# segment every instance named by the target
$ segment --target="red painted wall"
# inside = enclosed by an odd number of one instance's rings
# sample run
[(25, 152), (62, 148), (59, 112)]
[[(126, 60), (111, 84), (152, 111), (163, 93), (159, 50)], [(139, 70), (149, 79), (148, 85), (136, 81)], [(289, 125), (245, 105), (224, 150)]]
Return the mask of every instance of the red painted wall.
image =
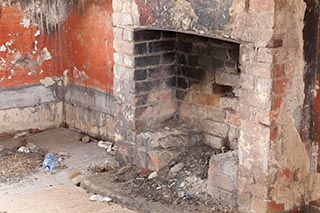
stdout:
[[(113, 89), (113, 40), (112, 17), (112, 1), (107, 0), (95, 1), (87, 0), (80, 8), (73, 6), (69, 16), (61, 25), (56, 32), (49, 35), (43, 32), (37, 37), (34, 35), (38, 28), (32, 25), (26, 29), (21, 23), (25, 15), (24, 11), (16, 7), (0, 7), (0, 51), (2, 45), (6, 46), (6, 50), (0, 53), (0, 88), (19, 85), (38, 83), (40, 79), (50, 76), (62, 76), (64, 71), (68, 69), (69, 82), (75, 83), (102, 90), (107, 92), (112, 93)], [(41, 50), (46, 47), (52, 57), (50, 60), (41, 60)], [(37, 40), (37, 45), (38, 51), (33, 54), (34, 44)], [(6, 42), (14, 41), (12, 45), (7, 46)], [(9, 71), (14, 69), (14, 75)]]
[[(60, 40), (57, 34), (48, 35), (41, 32), (37, 38), (35, 35), (38, 27), (32, 26), (25, 28), (21, 23), (25, 15), (23, 11), (20, 9), (12, 7), (0, 7), (0, 50), (5, 46), (6, 51), (0, 51), (0, 83), (0, 88), (18, 85), (37, 83), (46, 76), (59, 76), (61, 71), (61, 64), (59, 63), (58, 44)], [(46, 47), (53, 58), (49, 60), (41, 60), (41, 51)], [(34, 42), (38, 42), (37, 46), (38, 50), (36, 52), (32, 53), (34, 49)], [(7, 44), (10, 40), (13, 44)], [(33, 69), (35, 72), (31, 72)]]
[(112, 93), (113, 89), (113, 39), (112, 16), (112, 1), (105, 0), (104, 0), (86, 4), (82, 10), (77, 10), (73, 8), (69, 17), (66, 21), (63, 27), (63, 37), (65, 40), (65, 48), (62, 54), (63, 56), (63, 63), (64, 69), (69, 69), (68, 76), (71, 82), (103, 90)]

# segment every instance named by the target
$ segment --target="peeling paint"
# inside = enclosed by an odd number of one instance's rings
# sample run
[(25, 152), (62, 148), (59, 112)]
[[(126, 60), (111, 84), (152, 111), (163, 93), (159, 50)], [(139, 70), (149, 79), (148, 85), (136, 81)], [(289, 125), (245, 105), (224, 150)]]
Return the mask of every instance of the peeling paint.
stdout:
[(50, 77), (45, 77), (45, 78), (40, 80), (39, 82), (46, 86), (46, 87), (54, 85), (56, 82)]
[(20, 22), (20, 26), (21, 25), (25, 28), (29, 28), (31, 24), (31, 20), (29, 18), (23, 17), (22, 21)]

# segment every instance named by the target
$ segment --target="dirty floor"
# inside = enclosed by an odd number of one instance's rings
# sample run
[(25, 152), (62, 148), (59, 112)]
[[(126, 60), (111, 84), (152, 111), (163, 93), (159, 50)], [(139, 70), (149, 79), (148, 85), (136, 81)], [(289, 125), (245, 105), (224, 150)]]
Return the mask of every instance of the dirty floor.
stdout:
[[(90, 194), (88, 194), (83, 189), (76, 187), (72, 181), (68, 177), (74, 170), (80, 170), (83, 174), (88, 167), (103, 163), (113, 157), (104, 149), (97, 146), (97, 143), (82, 143), (79, 141), (82, 136), (80, 133), (62, 128), (58, 128), (34, 134), (27, 134), (17, 138), (13, 138), (4, 140), (0, 140), (0, 158), (1, 162), (0, 167), (2, 179), (0, 179), (0, 212), (85, 212), (132, 212), (113, 203), (100, 203), (89, 201)], [(44, 155), (49, 152), (56, 156), (58, 162), (55, 168), (49, 172), (45, 172), (41, 166)], [(16, 150), (27, 141), (31, 142), (36, 148), (35, 152), (27, 153), (21, 153)]]

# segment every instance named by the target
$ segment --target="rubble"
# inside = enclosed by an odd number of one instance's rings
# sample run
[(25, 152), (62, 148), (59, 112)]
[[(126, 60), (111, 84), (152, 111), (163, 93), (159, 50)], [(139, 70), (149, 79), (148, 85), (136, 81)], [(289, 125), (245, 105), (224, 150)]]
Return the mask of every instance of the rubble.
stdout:
[(30, 151), (27, 147), (23, 146), (21, 146), (20, 148), (19, 146), (18, 152), (29, 153), (30, 153)]
[(174, 174), (180, 171), (184, 168), (184, 163), (179, 163), (175, 165), (170, 169), (170, 172)]
[(156, 172), (154, 172), (152, 173), (148, 176), (149, 181), (150, 180), (156, 178), (158, 175), (158, 173)]

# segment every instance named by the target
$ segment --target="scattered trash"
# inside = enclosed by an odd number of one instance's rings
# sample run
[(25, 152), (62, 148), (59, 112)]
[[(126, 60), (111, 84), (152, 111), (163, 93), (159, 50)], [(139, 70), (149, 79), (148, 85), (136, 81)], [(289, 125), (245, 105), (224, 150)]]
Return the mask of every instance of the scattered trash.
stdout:
[(149, 181), (150, 180), (156, 178), (158, 175), (158, 173), (156, 172), (154, 172), (152, 173), (148, 176)]
[(113, 200), (109, 197), (105, 197), (100, 195), (91, 195), (89, 199), (90, 201), (101, 202), (110, 202)]
[(106, 151), (113, 155), (114, 155), (117, 149), (117, 145), (116, 147), (112, 142), (106, 141), (99, 141), (98, 144), (99, 147), (106, 149)]
[(170, 169), (171, 174), (172, 173), (177, 173), (183, 169), (184, 167), (184, 163), (179, 163), (175, 165)]
[(25, 147), (26, 147), (32, 152), (37, 152), (38, 151), (38, 147), (33, 143), (31, 139), (27, 139), (23, 141), (25, 142), (24, 143)]
[(90, 141), (90, 137), (88, 135), (84, 135), (81, 139), (81, 142), (84, 143), (89, 143)]
[(30, 152), (29, 148), (25, 147), (26, 146), (21, 146), (18, 150), (18, 152), (26, 153), (30, 153)]
[(80, 175), (77, 176), (72, 179), (72, 181), (75, 185), (80, 186), (81, 182), (86, 179), (86, 176), (80, 174)]
[(145, 169), (141, 169), (140, 172), (142, 175), (146, 175), (147, 174), (147, 170)]
[(73, 171), (68, 174), (68, 178), (71, 179), (72, 179), (81, 174), (80, 170), (78, 169), (77, 169)]
[(13, 137), (15, 138), (19, 138), (27, 135), (29, 133), (25, 131), (25, 132), (18, 133)]
[(98, 146), (102, 148), (107, 149), (111, 146), (112, 146), (112, 142), (104, 141), (99, 141), (98, 144)]
[(55, 165), (55, 159), (54, 155), (53, 155), (49, 153), (47, 154), (46, 155), (43, 162), (43, 167), (45, 171), (49, 171), (53, 169)]

